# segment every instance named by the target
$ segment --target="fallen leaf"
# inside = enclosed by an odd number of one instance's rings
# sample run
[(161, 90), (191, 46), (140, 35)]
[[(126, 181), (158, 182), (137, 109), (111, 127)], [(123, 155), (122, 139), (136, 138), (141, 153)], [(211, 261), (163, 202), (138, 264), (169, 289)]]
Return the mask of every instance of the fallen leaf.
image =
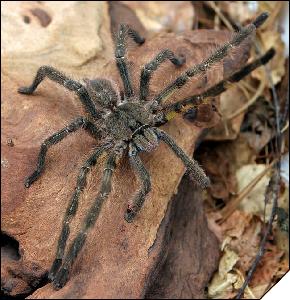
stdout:
[[(244, 212), (237, 210), (224, 222), (219, 226), (213, 223), (214, 219), (218, 220), (218, 215), (207, 214), (211, 221), (210, 229), (219, 234), (218, 235), (221, 240), (221, 245), (226, 249), (230, 249), (229, 253), (225, 253), (223, 258), (220, 262), (220, 267), (210, 284), (211, 290), (211, 298), (217, 297), (226, 299), (234, 297), (244, 282), (247, 272), (256, 256), (259, 248), (261, 237), (263, 233), (263, 223), (260, 218)], [(266, 288), (270, 286), (276, 280), (282, 276), (287, 271), (288, 259), (284, 255), (284, 251), (279, 248), (276, 241), (270, 235), (265, 247), (265, 253), (255, 272), (248, 289), (245, 292), (244, 298), (249, 299), (261, 297)], [(230, 274), (228, 277), (223, 274)]]
[[(34, 170), (40, 145), (49, 135), (63, 127), (83, 111), (75, 96), (47, 79), (32, 96), (26, 96), (17, 93), (17, 88), (30, 83), (40, 65), (51, 64), (76, 78), (87, 77), (91, 78), (104, 77), (112, 79), (118, 86), (123, 87), (115, 64), (107, 2), (68, 2), (52, 14), (51, 22), (43, 28), (39, 20), (30, 24), (24, 22), (22, 11), (2, 3), (4, 20), (12, 26), (2, 26), (6, 43), (3, 53), (2, 79), (2, 162), (2, 230), (18, 241), (25, 272), (35, 279), (45, 279), (34, 270), (32, 262), (42, 270), (48, 270), (53, 260), (64, 213), (74, 187), (79, 168), (97, 144), (91, 137), (80, 132), (68, 137), (65, 142), (49, 149), (44, 175), (28, 189), (24, 189), (23, 180)], [(156, 152), (141, 155), (152, 178), (152, 190), (134, 224), (125, 223), (123, 216), (128, 200), (138, 188), (138, 183), (126, 159), (121, 161), (113, 178), (112, 193), (104, 205), (94, 228), (88, 236), (86, 243), (74, 265), (69, 282), (64, 288), (58, 291), (53, 290), (51, 284), (47, 284), (33, 293), (30, 298), (44, 298), (48, 297), (69, 298), (121, 297), (138, 298), (143, 296), (150, 276), (160, 261), (162, 235), (155, 245), (160, 225), (166, 214), (168, 203), (175, 192), (185, 169), (182, 162), (162, 143)], [(178, 69), (168, 62), (151, 77), (150, 95), (154, 95), (187, 68), (201, 61), (219, 44), (226, 42), (232, 36), (228, 32), (202, 31), (189, 31), (179, 35), (165, 33), (148, 40), (140, 47), (128, 48), (128, 62), (132, 75), (134, 88), (138, 89), (141, 66), (149, 62), (162, 48), (169, 48), (178, 54), (185, 53), (187, 64)], [(230, 57), (207, 74), (207, 82), (197, 88), (190, 84), (171, 97), (172, 102), (201, 91), (223, 78), (223, 69), (230, 71), (232, 65), (238, 68), (247, 58), (249, 45), (240, 48), (239, 55)], [(192, 155), (197, 138), (202, 130), (180, 117), (163, 127), (172, 136), (188, 155)], [(87, 187), (81, 198), (78, 212), (71, 225), (70, 243), (80, 228), (83, 219), (97, 192), (104, 160), (88, 175)], [(31, 7), (51, 5), (46, 3), (25, 2), (25, 12)], [(21, 46), (14, 49), (13, 44), (17, 36), (22, 36), (18, 41)], [(13, 148), (5, 141), (13, 136)], [(4, 280), (9, 285), (10, 276)], [(6, 37), (13, 34), (13, 40)], [(72, 35), (69, 30), (75, 30)]]
[[(251, 281), (251, 286), (254, 286), (252, 287), (268, 284), (270, 284), (278, 271), (281, 271), (281, 261), (284, 254), (284, 251), (279, 250), (276, 245), (272, 245), (269, 243), (267, 243), (264, 255)], [(284, 266), (283, 270), (286, 274), (287, 268), (286, 270)], [(261, 295), (256, 295), (259, 296), (263, 296)]]
[(257, 14), (266, 11), (269, 13), (269, 17), (266, 23), (265, 23), (261, 26), (261, 30), (266, 31), (270, 31), (277, 27), (277, 20), (285, 2), (286, 1), (259, 1), (258, 3), (258, 7)]
[(248, 102), (247, 98), (238, 85), (232, 87), (221, 95), (220, 106), (220, 111), (222, 118), (219, 124), (210, 130), (209, 134), (207, 135), (206, 140), (212, 140), (216, 141), (225, 140), (232, 140), (236, 139), (240, 131), (240, 128), (244, 117), (244, 113), (242, 113), (233, 118), (229, 118), (231, 115)]
[[(275, 49), (276, 53), (274, 57), (267, 65), (270, 72), (273, 83), (275, 85), (280, 82), (285, 73), (285, 68), (284, 64), (285, 60), (284, 51), (285, 46), (282, 40), (281, 35), (276, 29), (271, 31), (259, 32), (259, 36), (262, 46), (263, 51), (267, 51), (269, 49), (273, 47)], [(251, 73), (251, 76), (261, 81), (267, 78), (265, 74), (265, 68), (258, 68)], [(267, 87), (271, 87), (269, 80), (266, 80)]]
[(137, 13), (136, 14), (144, 26), (147, 30), (155, 33), (163, 31), (174, 32), (181, 32), (192, 29), (192, 27), (194, 16), (194, 11), (193, 7), (191, 3), (187, 1), (172, 1), (168, 2), (162, 1), (148, 1), (144, 2), (140, 1), (121, 1)]
[(253, 19), (257, 13), (258, 5), (258, 4), (253, 1), (223, 1), (219, 2), (219, 4), (220, 9), (235, 22), (240, 24), (244, 24)]
[(265, 147), (275, 134), (275, 112), (272, 103), (263, 97), (259, 97), (255, 103), (249, 107), (248, 111), (245, 116), (243, 124), (241, 128), (241, 133), (247, 140), (250, 147), (255, 150), (256, 154), (257, 154)]
[(227, 247), (225, 247), (224, 252), (220, 260), (218, 271), (214, 276), (208, 288), (208, 294), (210, 298), (221, 299), (228, 299), (227, 294), (233, 292), (233, 285), (237, 280), (237, 274), (230, 273), (235, 265), (239, 259), (238, 254), (231, 250)]
[(196, 151), (195, 156), (208, 174), (209, 174), (211, 181), (211, 186), (207, 189), (207, 193), (205, 198), (207, 202), (212, 204), (214, 208), (217, 205), (225, 204), (230, 201), (231, 197), (237, 194), (238, 188), (236, 174), (237, 170), (246, 164), (250, 164), (255, 163), (256, 153), (249, 146), (247, 140), (241, 134), (237, 139), (232, 141), (225, 141), (221, 143), (208, 141), (202, 143)]
[[(268, 221), (271, 212), (272, 206), (270, 202), (266, 207), (266, 211), (264, 211), (265, 207), (265, 194), (270, 178), (269, 172), (267, 173), (244, 198), (240, 203), (238, 207), (241, 210), (249, 214), (258, 215), (263, 218), (265, 212), (266, 221)], [(244, 188), (266, 169), (267, 166), (262, 164), (252, 164), (250, 165), (245, 165), (237, 170), (236, 174), (238, 185), (238, 190), (240, 191)]]

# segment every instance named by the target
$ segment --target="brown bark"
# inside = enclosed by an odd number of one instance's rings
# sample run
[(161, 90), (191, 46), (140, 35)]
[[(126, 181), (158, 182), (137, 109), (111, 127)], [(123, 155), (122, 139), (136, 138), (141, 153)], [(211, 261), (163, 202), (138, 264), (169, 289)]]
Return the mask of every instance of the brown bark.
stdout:
[[(112, 41), (108, 41), (109, 20), (106, 16), (99, 30), (99, 40), (109, 49), (106, 54), (101, 46), (99, 54), (94, 52), (82, 59), (74, 57), (75, 53), (67, 54), (68, 59), (73, 58), (73, 63), (63, 62), (64, 53), (58, 53), (49, 48), (40, 55), (28, 51), (29, 47), (35, 50), (33, 45), (23, 43), (23, 48), (14, 52), (8, 47), (3, 55), (5, 62), (2, 67), (2, 91), (1, 95), (2, 109), (2, 136), (1, 140), (2, 160), (1, 194), (2, 198), (2, 231), (19, 242), (20, 259), (16, 261), (10, 257), (2, 267), (2, 288), (9, 294), (28, 294), (43, 279), (54, 258), (57, 242), (67, 204), (72, 194), (79, 168), (98, 143), (84, 132), (73, 134), (48, 151), (45, 172), (29, 189), (24, 189), (24, 180), (35, 168), (40, 145), (43, 140), (82, 113), (78, 100), (70, 93), (63, 88), (48, 80), (42, 83), (34, 95), (26, 96), (16, 93), (19, 86), (30, 84), (37, 68), (52, 61), (54, 66), (78, 77), (107, 77), (116, 82), (117, 86), (122, 86), (114, 62), (106, 60), (106, 56), (112, 51)], [(148, 197), (140, 213), (132, 224), (126, 223), (123, 217), (127, 202), (138, 188), (138, 182), (129, 166), (127, 158), (122, 159), (113, 178), (112, 193), (105, 203), (98, 219), (75, 263), (69, 281), (65, 287), (58, 291), (53, 290), (50, 283), (36, 290), (29, 298), (139, 298), (144, 296), (154, 277), (152, 273), (160, 263), (166, 236), (164, 226), (171, 224), (167, 207), (178, 186), (185, 169), (183, 165), (163, 143), (154, 153), (140, 155), (152, 177), (152, 191)], [(186, 65), (180, 68), (167, 63), (153, 75), (150, 96), (154, 95), (187, 68), (205, 58), (217, 45), (225, 42), (229, 37), (228, 33), (209, 31), (196, 31), (177, 35), (164, 33), (147, 41), (140, 47), (129, 47), (128, 59), (135, 89), (139, 81), (140, 68), (157, 54), (161, 49), (169, 48), (179, 54), (184, 54), (187, 60)], [(201, 295), (205, 284), (215, 267), (218, 251), (214, 237), (210, 234), (205, 236), (193, 237), (186, 251), (192, 250), (192, 266), (195, 271), (198, 262), (200, 273), (193, 278), (199, 282), (192, 296)], [(218, 119), (217, 114), (209, 110), (212, 115), (210, 122), (200, 122), (200, 127), (179, 117), (163, 127), (176, 141), (188, 155), (192, 155), (195, 143), (203, 127), (212, 126)], [(96, 196), (103, 167), (101, 160), (88, 177), (88, 184), (81, 198), (78, 212), (71, 226), (71, 235), (69, 241), (76, 235), (87, 210)], [(223, 68), (220, 64), (207, 74), (206, 80), (200, 80), (193, 84), (189, 84), (173, 96), (170, 101), (174, 101), (201, 91), (224, 77)], [(243, 63), (247, 57), (248, 47), (243, 46), (239, 53), (224, 62), (225, 66), (231, 66), (232, 71)], [(196, 200), (198, 216), (192, 220), (197, 231), (186, 233), (188, 239), (206, 225), (200, 200)], [(49, 36), (62, 29), (63, 23), (56, 23), (61, 19), (54, 18), (47, 28), (51, 31), (42, 31), (43, 35)], [(75, 10), (81, 9), (85, 11), (84, 26), (95, 26), (85, 23), (92, 7), (78, 7), (78, 3)], [(213, 261), (206, 260), (204, 254), (199, 250), (208, 245)], [(171, 283), (165, 295), (171, 295), (173, 289)], [(168, 246), (176, 252), (173, 239)], [(83, 38), (80, 31), (79, 42)], [(180, 240), (183, 236), (176, 233)], [(189, 272), (190, 266), (183, 271)], [(35, 31), (32, 25), (31, 34)], [(81, 63), (75, 67), (76, 61)], [(8, 141), (12, 139), (14, 146)], [(107, 11), (102, 5), (101, 10)]]

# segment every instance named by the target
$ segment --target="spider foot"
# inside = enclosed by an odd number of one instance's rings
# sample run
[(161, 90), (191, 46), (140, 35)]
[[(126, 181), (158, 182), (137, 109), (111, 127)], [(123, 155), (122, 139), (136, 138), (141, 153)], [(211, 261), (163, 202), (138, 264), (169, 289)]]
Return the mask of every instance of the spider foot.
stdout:
[(186, 60), (186, 58), (185, 57), (182, 53), (177, 60), (176, 63), (177, 66), (181, 66), (185, 64)]
[(26, 188), (29, 188), (34, 181), (37, 180), (40, 174), (38, 171), (34, 171), (32, 175), (26, 178), (24, 184)]
[(136, 213), (135, 211), (131, 209), (127, 209), (127, 210), (124, 216), (125, 220), (129, 223), (133, 222), (134, 217), (135, 219)]
[(26, 95), (32, 94), (34, 90), (29, 87), (20, 87), (19, 89), (18, 87), (18, 92), (22, 94), (28, 94)]
[(67, 282), (69, 278), (69, 270), (66, 268), (61, 268), (53, 280), (53, 285), (55, 289), (61, 289)]
[(27, 188), (29, 188), (31, 184), (30, 180), (28, 179), (30, 178), (27, 178), (24, 183), (24, 186)]
[(62, 259), (55, 259), (50, 270), (48, 277), (51, 281), (53, 281), (57, 272), (59, 269), (62, 263)]
[(205, 176), (207, 175), (202, 176), (202, 174), (191, 173), (187, 174), (189, 175), (190, 179), (200, 187), (203, 189), (205, 189), (209, 187), (211, 182), (210, 181), (209, 177)]

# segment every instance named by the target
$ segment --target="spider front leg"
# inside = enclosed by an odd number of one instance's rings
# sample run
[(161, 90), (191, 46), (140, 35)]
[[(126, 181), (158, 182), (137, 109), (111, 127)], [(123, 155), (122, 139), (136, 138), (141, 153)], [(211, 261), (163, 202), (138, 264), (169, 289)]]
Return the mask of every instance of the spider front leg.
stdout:
[(58, 143), (70, 134), (83, 127), (84, 128), (94, 135), (95, 138), (100, 138), (100, 132), (94, 125), (94, 124), (87, 120), (83, 117), (78, 117), (80, 118), (75, 119), (72, 123), (65, 127), (61, 130), (55, 133), (44, 141), (41, 146), (38, 158), (37, 168), (25, 181), (25, 187), (29, 187), (33, 182), (39, 178), (44, 169), (45, 160), (46, 154), (50, 146), (54, 145)]
[(172, 112), (180, 113), (182, 111), (187, 111), (187, 109), (195, 105), (201, 104), (205, 99), (211, 97), (215, 97), (224, 92), (234, 83), (238, 82), (248, 75), (257, 68), (268, 63), (275, 55), (275, 51), (272, 47), (262, 56), (250, 63), (245, 66), (240, 70), (234, 73), (227, 78), (219, 82), (202, 93), (184, 99), (173, 104), (168, 105), (163, 107), (162, 110), (166, 116), (167, 120), (172, 118), (173, 116)]
[(131, 29), (128, 25), (122, 24), (121, 23), (118, 33), (117, 37), (115, 53), (116, 63), (119, 70), (119, 72), (123, 82), (125, 91), (125, 96), (129, 98), (133, 95), (133, 91), (132, 86), (130, 79), (128, 68), (126, 64), (125, 58), (126, 44), (125, 46), (126, 41), (126, 37), (129, 36), (138, 44), (140, 45), (144, 43), (145, 39), (140, 36), (135, 30)]
[(160, 65), (167, 59), (171, 61), (171, 63), (175, 65), (176, 66), (180, 66), (184, 64), (185, 62), (185, 58), (183, 57), (179, 57), (181, 58), (176, 57), (172, 51), (168, 49), (165, 49), (160, 52), (152, 61), (145, 65), (141, 72), (140, 85), (140, 99), (141, 101), (145, 101), (148, 95), (149, 91), (149, 83), (152, 73), (157, 70)]
[(175, 80), (155, 97), (151, 102), (150, 106), (152, 111), (153, 111), (164, 101), (175, 91), (181, 88), (192, 78), (200, 74), (204, 73), (227, 56), (230, 51), (234, 48), (238, 47), (245, 39), (255, 32), (256, 29), (263, 24), (268, 17), (268, 13), (263, 13), (259, 15), (253, 23), (243, 28), (235, 35), (233, 39), (225, 44), (219, 48), (209, 57), (201, 63), (194, 66), (193, 68), (189, 69)]
[(155, 131), (158, 137), (170, 147), (176, 155), (176, 156), (180, 158), (186, 167), (189, 172), (189, 174), (193, 181), (197, 183), (200, 187), (205, 188), (206, 188), (210, 185), (210, 181), (203, 170), (198, 164), (195, 160), (191, 160), (186, 154), (167, 133), (157, 128), (154, 128)]
[(86, 179), (88, 174), (92, 167), (96, 164), (97, 160), (110, 146), (110, 144), (104, 144), (100, 146), (95, 151), (84, 164), (81, 168), (77, 180), (77, 184), (73, 195), (68, 205), (63, 222), (63, 226), (58, 242), (56, 254), (56, 257), (52, 265), (51, 269), (49, 273), (49, 277), (52, 281), (54, 278), (56, 273), (60, 267), (62, 263), (63, 258), (67, 240), (70, 232), (70, 224), (72, 219), (75, 215), (77, 210), (80, 195), (84, 188), (86, 184)]
[(139, 177), (142, 184), (141, 188), (136, 195), (133, 200), (128, 206), (128, 208), (125, 214), (125, 220), (128, 222), (132, 222), (134, 218), (143, 205), (145, 199), (147, 194), (149, 193), (151, 189), (151, 185), (150, 176), (144, 165), (141, 160), (138, 154), (137, 148), (131, 143), (130, 142), (129, 149), (129, 157), (130, 163), (133, 168), (135, 172)]
[(91, 99), (90, 98), (88, 93), (84, 86), (80, 83), (71, 79), (56, 69), (50, 66), (41, 66), (38, 70), (36, 75), (32, 83), (29, 87), (20, 87), (18, 90), (19, 93), (26, 94), (31, 94), (35, 91), (38, 86), (46, 77), (72, 91), (76, 92), (85, 108), (92, 116), (93, 118), (97, 119), (101, 118), (101, 114), (97, 111)]
[(105, 167), (101, 183), (101, 187), (98, 195), (95, 201), (92, 206), (91, 206), (80, 231), (76, 237), (71, 244), (62, 266), (56, 274), (53, 280), (53, 284), (56, 289), (62, 288), (66, 283), (69, 277), (69, 274), (73, 264), (78, 254), (82, 248), (85, 242), (88, 230), (94, 225), (99, 214), (103, 203), (106, 198), (107, 198), (111, 191), (111, 181), (113, 172), (116, 166), (116, 158), (120, 154), (113, 150), (109, 155)]

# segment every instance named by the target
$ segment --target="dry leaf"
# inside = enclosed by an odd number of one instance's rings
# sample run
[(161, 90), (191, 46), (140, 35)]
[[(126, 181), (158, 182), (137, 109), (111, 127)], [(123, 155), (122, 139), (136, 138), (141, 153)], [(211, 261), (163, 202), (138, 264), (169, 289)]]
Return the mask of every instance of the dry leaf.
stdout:
[[(67, 204), (72, 194), (79, 168), (97, 144), (91, 137), (82, 132), (71, 135), (63, 142), (49, 149), (44, 174), (28, 189), (24, 189), (23, 180), (35, 167), (41, 142), (51, 134), (63, 127), (83, 111), (74, 95), (47, 79), (32, 96), (25, 96), (17, 93), (17, 87), (30, 83), (38, 67), (43, 64), (52, 64), (70, 75), (81, 78), (85, 76), (91, 78), (106, 76), (122, 87), (121, 80), (116, 67), (113, 54), (108, 7), (105, 2), (69, 2), (65, 8), (66, 14), (63, 10), (55, 11), (48, 26), (39, 29), (38, 20), (30, 24), (24, 22), (20, 11), (9, 9), (3, 10), (5, 20), (22, 28), (17, 35), (25, 28), (30, 28), (30, 36), (39, 35), (45, 40), (37, 46), (38, 38), (20, 39), (22, 47), (14, 51), (11, 39), (6, 46), (3, 55), (5, 64), (2, 65), (2, 119), (3, 123), (2, 140), (2, 213), (2, 230), (18, 241), (24, 266), (31, 266), (30, 262), (36, 263), (43, 272), (50, 268)], [(69, 282), (63, 289), (54, 292), (50, 283), (34, 292), (31, 298), (62, 297), (92, 298), (97, 297), (142, 297), (150, 275), (160, 258), (161, 244), (156, 246), (157, 233), (164, 218), (169, 200), (175, 192), (185, 168), (178, 158), (162, 143), (154, 153), (142, 154), (142, 158), (152, 178), (152, 191), (134, 224), (127, 224), (124, 220), (123, 216), (128, 200), (138, 189), (138, 183), (126, 159), (121, 161), (113, 178), (112, 193), (105, 203), (94, 228), (88, 236), (86, 243), (73, 268)], [(153, 39), (149, 39), (140, 47), (136, 46), (128, 50), (128, 60), (132, 75), (134, 88), (138, 87), (141, 67), (155, 56), (162, 48), (171, 48), (176, 54), (185, 53), (187, 64), (178, 68), (169, 63), (165, 63), (159, 72), (153, 74), (150, 89), (151, 96), (155, 94), (187, 68), (203, 60), (217, 45), (226, 42), (231, 34), (223, 32), (202, 31), (189, 31), (179, 35), (164, 33)], [(180, 117), (164, 127), (188, 154), (193, 155), (194, 143), (202, 130)], [(100, 162), (88, 177), (87, 188), (83, 194), (77, 215), (71, 225), (71, 234), (69, 243), (76, 234), (86, 213), (98, 190), (103, 161)], [(200, 92), (223, 78), (223, 64), (219, 65), (207, 74), (207, 82), (197, 88), (190, 84), (172, 96), (172, 101)], [(248, 47), (241, 47), (238, 55), (223, 60), (225, 68), (230, 71), (232, 65), (238, 69), (248, 56)], [(101, 50), (92, 41), (87, 52), (82, 56), (82, 37), (86, 32), (86, 27), (90, 28), (86, 37), (92, 39), (96, 29)], [(36, 279), (45, 278), (30, 267), (22, 269)], [(60, 38), (62, 32), (69, 43), (81, 43), (67, 49)], [(46, 3), (26, 2), (26, 13), (30, 6), (41, 6), (46, 7)], [(75, 28), (76, 24), (85, 28), (76, 30), (71, 36), (68, 30)], [(12, 137), (14, 146), (5, 141)], [(11, 278), (7, 277), (4, 282), (7, 287)], [(33, 55), (28, 53), (31, 46)], [(44, 43), (48, 42), (46, 49)]]
[[(251, 281), (251, 286), (255, 287), (258, 286), (271, 283), (273, 278), (276, 276), (277, 272), (282, 270), (281, 265), (281, 261), (284, 254), (284, 252), (278, 249), (276, 245), (272, 245), (269, 243), (267, 243), (265, 252), (263, 257)], [(286, 274), (287, 269), (285, 269), (285, 264), (282, 263), (284, 273), (285, 272)], [(262, 295), (257, 295), (260, 296)]]
[(194, 16), (194, 10), (192, 4), (188, 1), (172, 1), (168, 2), (162, 1), (121, 1), (125, 4), (132, 9), (133, 9), (145, 28), (149, 31), (156, 32), (164, 31), (175, 32), (181, 32), (192, 29), (192, 27)]
[[(251, 215), (237, 210), (219, 227), (214, 221), (218, 219), (218, 215), (208, 214), (210, 221), (210, 228), (217, 234), (222, 241), (222, 247), (228, 250), (224, 254), (220, 262), (220, 267), (210, 284), (209, 289), (211, 298), (223, 298), (227, 299), (235, 296), (238, 290), (242, 285), (245, 279), (246, 273), (249, 269), (258, 252), (259, 245), (261, 239), (263, 224), (260, 218)], [(284, 251), (278, 248), (275, 242), (269, 236), (269, 240), (266, 244), (265, 253), (256, 271), (248, 289), (246, 289), (244, 297), (250, 299), (260, 297), (265, 290), (266, 286), (270, 286), (274, 280), (281, 277), (287, 270), (287, 258), (284, 257)]]
[[(265, 192), (270, 179), (270, 175), (268, 172), (255, 186), (239, 204), (239, 209), (249, 214), (254, 214), (259, 215), (262, 219), (264, 215), (265, 202), (264, 200), (265, 198)], [(248, 165), (245, 165), (236, 171), (236, 176), (238, 184), (238, 190), (240, 191), (244, 188), (266, 169), (267, 166), (262, 164), (252, 164)], [(270, 202), (266, 208), (266, 221), (268, 220), (271, 212), (272, 206)]]
[(211, 142), (207, 142), (202, 144), (197, 151), (196, 157), (206, 171), (209, 176), (211, 180), (211, 185), (207, 191), (209, 196), (216, 199), (221, 199), (226, 203), (229, 199), (231, 194), (237, 193), (237, 184), (235, 176), (235, 166), (234, 159), (235, 153), (231, 150), (233, 150), (232, 143), (228, 142), (220, 145), (215, 145)]
[(207, 202), (216, 206), (216, 200), (219, 205), (223, 203), (226, 204), (231, 198), (231, 196), (237, 194), (238, 190), (236, 175), (237, 170), (244, 165), (254, 163), (256, 155), (254, 150), (249, 147), (247, 140), (243, 136), (239, 135), (237, 139), (233, 141), (227, 141), (222, 143), (208, 142), (202, 143), (195, 153), (195, 156), (201, 164), (211, 179), (211, 185), (208, 190), (205, 198)]
[(232, 140), (236, 139), (240, 131), (240, 128), (244, 117), (244, 113), (242, 113), (233, 118), (228, 118), (235, 112), (248, 102), (248, 100), (244, 93), (238, 85), (236, 85), (231, 87), (231, 88), (221, 95), (220, 104), (220, 112), (222, 116), (222, 119), (218, 125), (211, 129), (209, 133), (206, 138), (206, 140), (212, 140), (216, 141), (227, 140)]
[(243, 123), (241, 129), (241, 135), (246, 138), (250, 147), (258, 154), (268, 143), (275, 134), (275, 111), (273, 105), (268, 100), (261, 96), (257, 100), (254, 104), (249, 107)]
[[(284, 51), (285, 46), (282, 40), (281, 34), (276, 30), (269, 31), (259, 32), (259, 38), (261, 42), (263, 51), (267, 51), (269, 49), (273, 47), (277, 53), (272, 60), (267, 65), (269, 70), (271, 70), (271, 75), (274, 86), (275, 85), (280, 82), (285, 73), (285, 68), (284, 64), (285, 60)], [(264, 68), (258, 68), (251, 73), (251, 76), (261, 81), (268, 77), (266, 77)], [(267, 86), (270, 87), (269, 80), (266, 80)]]
[(220, 1), (222, 2), (218, 2), (219, 6), (222, 10), (224, 12), (235, 22), (240, 24), (244, 24), (253, 19), (257, 13), (258, 5), (259, 4), (254, 1)]
[(223, 254), (220, 260), (218, 271), (217, 271), (208, 287), (208, 294), (210, 298), (221, 299), (227, 299), (230, 297), (227, 295), (233, 291), (233, 285), (237, 280), (238, 275), (234, 273), (236, 272), (231, 272), (236, 263), (239, 259), (239, 255), (226, 246)]
[(277, 20), (280, 13), (283, 8), (285, 1), (258, 1), (258, 9), (257, 14), (266, 11), (269, 13), (269, 17), (266, 23), (264, 23), (261, 27), (262, 30), (265, 31), (270, 31), (277, 27)]

